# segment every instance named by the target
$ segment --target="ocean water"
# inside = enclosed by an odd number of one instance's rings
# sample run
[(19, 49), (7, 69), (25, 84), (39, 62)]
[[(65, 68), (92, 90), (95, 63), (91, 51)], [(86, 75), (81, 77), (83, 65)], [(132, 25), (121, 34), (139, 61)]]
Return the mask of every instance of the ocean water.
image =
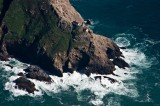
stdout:
[[(93, 80), (94, 74), (89, 77), (80, 74), (75, 72), (74, 74), (64, 73), (64, 78), (59, 78), (55, 76), (51, 76), (55, 82), (49, 85), (45, 83), (34, 80), (31, 80), (36, 84), (36, 88), (40, 91), (35, 92), (35, 94), (28, 94), (27, 92), (20, 90), (14, 88), (15, 85), (12, 81), (18, 77), (16, 74), (24, 71), (22, 70), (30, 64), (23, 63), (15, 59), (11, 59), (7, 62), (0, 61), (0, 106), (33, 106), (37, 105), (42, 106), (160, 106), (160, 62), (160, 20), (160, 1), (156, 0), (70, 0), (74, 6), (82, 15), (86, 19), (93, 19), (94, 25), (89, 27), (94, 30), (95, 33), (101, 34), (110, 38), (114, 40), (119, 46), (128, 48), (125, 50), (121, 50), (125, 57), (124, 59), (130, 64), (131, 68), (125, 69), (119, 69), (117, 66), (115, 72), (118, 76), (107, 75), (107, 76), (115, 79), (119, 82), (112, 83), (106, 79), (98, 80)], [(10, 64), (15, 67), (11, 70), (9, 67), (5, 66), (5, 64)]]

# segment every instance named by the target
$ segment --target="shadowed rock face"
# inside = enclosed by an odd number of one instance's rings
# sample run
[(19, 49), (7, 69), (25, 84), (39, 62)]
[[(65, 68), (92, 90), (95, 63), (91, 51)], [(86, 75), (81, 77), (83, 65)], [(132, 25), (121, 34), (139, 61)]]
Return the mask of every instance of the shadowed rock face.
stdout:
[(1, 24), (0, 31), (0, 60), (4, 61), (8, 61), (9, 55), (6, 48), (5, 40), (4, 39), (5, 35), (8, 31), (8, 29), (5, 25)]
[[(0, 25), (2, 25), (2, 21), (6, 13), (8, 11), (10, 5), (13, 0), (3, 0), (3, 2), (1, 2), (3, 4), (2, 10), (1, 10), (1, 14), (0, 14)], [(1, 0), (2, 1), (2, 0)]]
[(42, 70), (39, 68), (35, 66), (30, 66), (27, 68), (23, 70), (27, 73), (26, 76), (28, 78), (35, 79), (40, 81), (44, 81), (50, 83), (52, 82), (52, 80), (50, 76)]
[(129, 64), (125, 62), (122, 58), (116, 58), (113, 60), (113, 64), (119, 66), (117, 67), (122, 68), (129, 67)]
[[(35, 64), (41, 67), (46, 70), (52, 74), (62, 77), (64, 72), (71, 72), (76, 71), (87, 74), (88, 76), (92, 73), (105, 74), (112, 74), (115, 69), (115, 65), (118, 65), (122, 68), (126, 67), (126, 65), (120, 66), (119, 63), (124, 61), (117, 61), (113, 63), (110, 59), (115, 59), (121, 57), (122, 55), (119, 48), (113, 41), (106, 37), (95, 34), (86, 26), (81, 25), (84, 20), (77, 11), (73, 8), (68, 0), (13, 0), (8, 6), (8, 10), (2, 13), (6, 15), (3, 17), (1, 17), (4, 24), (3, 26), (1, 25), (0, 35), (1, 45), (0, 57), (4, 57), (6, 53), (6, 60), (8, 55), (8, 54), (12, 55), (17, 58), (21, 59), (22, 61)], [(49, 77), (39, 69), (31, 68), (26, 76), (29, 78), (50, 81)], [(73, 28), (72, 22), (75, 21), (81, 23)], [(5, 24), (6, 28), (7, 26), (8, 31), (3, 30)], [(4, 7), (2, 4), (0, 8), (2, 12)], [(36, 69), (37, 71), (33, 70)]]

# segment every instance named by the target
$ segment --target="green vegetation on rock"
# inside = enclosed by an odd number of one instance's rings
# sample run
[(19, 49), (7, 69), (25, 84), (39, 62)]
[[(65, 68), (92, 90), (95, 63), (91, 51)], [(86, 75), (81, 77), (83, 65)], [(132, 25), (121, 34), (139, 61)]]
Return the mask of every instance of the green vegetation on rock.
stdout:
[(11, 41), (25, 40), (31, 44), (34, 43), (38, 43), (43, 49), (44, 47), (46, 51), (50, 56), (52, 55), (56, 52), (61, 51), (67, 51), (69, 44), (70, 39), (71, 41), (71, 30), (68, 25), (66, 29), (64, 30), (58, 27), (57, 25), (60, 19), (59, 18), (54, 12), (48, 2), (48, 0), (13, 0), (12, 4), (11, 4), (9, 9), (7, 13), (6, 14), (4, 21), (9, 30), (9, 32), (6, 36), (6, 40)]
[[(23, 61), (32, 64), (38, 65), (43, 68), (58, 76), (62, 77), (64, 71), (68, 72), (72, 72), (75, 70), (79, 71), (84, 70), (84, 73), (89, 76), (91, 73), (106, 74), (112, 74), (115, 69), (115, 65), (110, 60), (109, 55), (113, 59), (122, 56), (119, 47), (107, 38), (97, 35), (93, 33), (85, 25), (79, 26), (76, 21), (74, 26), (73, 21), (78, 19), (79, 15), (77, 13), (72, 7), (68, 8), (69, 4), (68, 0), (63, 1), (59, 0), (58, 4), (49, 4), (50, 0), (0, 0), (0, 7), (1, 11), (0, 15), (1, 27), (0, 31), (1, 33), (1, 50), (0, 59), (7, 60), (10, 55)], [(64, 14), (58, 14), (59, 11)], [(68, 20), (72, 18), (75, 20)], [(68, 12), (65, 10), (70, 9)], [(64, 5), (61, 5), (62, 1)], [(69, 16), (73, 14), (73, 17)], [(119, 65), (119, 62), (115, 63)], [(122, 63), (126, 64), (125, 62)]]

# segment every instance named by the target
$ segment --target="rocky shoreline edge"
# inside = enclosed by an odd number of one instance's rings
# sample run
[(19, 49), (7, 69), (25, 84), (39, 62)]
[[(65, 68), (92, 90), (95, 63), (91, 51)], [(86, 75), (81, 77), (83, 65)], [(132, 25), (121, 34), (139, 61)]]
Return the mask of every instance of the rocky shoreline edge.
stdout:
[[(64, 72), (68, 72), (72, 73), (76, 71), (80, 73), (85, 74), (89, 77), (91, 73), (105, 75), (112, 74), (114, 75), (115, 66), (118, 66), (120, 68), (124, 68), (129, 67), (129, 64), (125, 62), (122, 58), (124, 57), (118, 46), (110, 39), (106, 37), (93, 33), (93, 31), (86, 26), (89, 24), (89, 20), (85, 21), (81, 16), (74, 8), (70, 3), (69, 0), (38, 0), (40, 1), (33, 0), (34, 2), (27, 0), (21, 0), (23, 1), (15, 0), (11, 0), (7, 1), (3, 0), (3, 4), (1, 8), (0, 21), (0, 60), (4, 61), (8, 61), (8, 57), (14, 57), (19, 59), (25, 62), (31, 63), (38, 65), (39, 67), (35, 66), (29, 66), (28, 68), (24, 69), (25, 73), (20, 73), (18, 74), (20, 77), (14, 81), (19, 89), (25, 90), (30, 93), (34, 93), (36, 91), (35, 84), (28, 79), (35, 79), (41, 81), (47, 82), (49, 84), (55, 81), (43, 70), (47, 70), (51, 74), (62, 77)], [(15, 13), (11, 10), (15, 5), (16, 3), (21, 6), (19, 8), (20, 10), (22, 5), (22, 13), (28, 16), (26, 19), (20, 28), (25, 26), (25, 31), (23, 32), (19, 29), (14, 29), (16, 23), (14, 24), (9, 23), (10, 16), (17, 17)], [(35, 26), (35, 23), (40, 23), (42, 20), (42, 29), (35, 29), (40, 26)], [(107, 77), (105, 77), (113, 83), (117, 80)], [(98, 76), (94, 79), (101, 79), (101, 76)], [(24, 6), (23, 8), (24, 3), (29, 7)], [(41, 21), (34, 20), (34, 18), (39, 20)], [(12, 66), (7, 65), (11, 68)], [(42, 69), (38, 68), (42, 67)]]

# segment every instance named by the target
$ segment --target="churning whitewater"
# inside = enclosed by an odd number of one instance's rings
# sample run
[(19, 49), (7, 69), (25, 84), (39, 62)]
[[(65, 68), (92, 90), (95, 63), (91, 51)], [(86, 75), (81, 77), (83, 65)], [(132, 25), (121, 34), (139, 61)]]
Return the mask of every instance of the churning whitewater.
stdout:
[[(4, 89), (9, 91), (12, 95), (16, 97), (19, 96), (25, 96), (25, 95), (33, 97), (43, 96), (45, 94), (49, 95), (47, 96), (51, 96), (56, 93), (60, 93), (64, 91), (71, 91), (77, 93), (77, 98), (79, 101), (83, 101), (83, 95), (80, 94), (84, 91), (87, 90), (93, 94), (89, 97), (89, 103), (95, 105), (102, 105), (103, 103), (103, 99), (107, 94), (111, 94), (124, 95), (132, 98), (136, 98), (140, 95), (139, 94), (135, 85), (135, 82), (137, 78), (136, 75), (138, 73), (142, 73), (142, 69), (145, 68), (149, 68), (151, 63), (148, 60), (143, 52), (141, 52), (139, 48), (135, 47), (137, 48), (133, 48), (125, 49), (121, 50), (124, 56), (125, 56), (124, 60), (129, 63), (131, 67), (130, 68), (122, 69), (116, 67), (116, 71), (114, 73), (117, 75), (101, 75), (93, 74), (89, 77), (83, 74), (77, 73), (76, 71), (72, 74), (68, 73), (64, 73), (62, 78), (50, 75), (50, 77), (55, 81), (50, 84), (43, 82), (38, 81), (33, 79), (28, 79), (30, 80), (35, 84), (35, 88), (38, 90), (33, 93), (35, 94), (30, 94), (27, 92), (23, 90), (18, 89), (13, 81), (18, 78), (17, 74), (21, 72), (26, 73), (22, 70), (25, 69), (30, 64), (23, 63), (13, 58), (10, 58), (10, 61), (6, 62), (0, 62), (1, 68), (0, 70), (2, 70), (6, 73), (8, 73), (7, 76), (1, 75), (1, 77), (6, 77), (7, 79), (4, 85)], [(117, 34), (116, 37), (115, 42), (121, 47), (128, 47), (132, 44), (131, 43), (125, 36), (129, 36), (127, 35), (123, 33), (124, 34)], [(103, 77), (105, 76), (116, 80), (116, 82), (113, 82), (107, 78)], [(9, 64), (13, 66), (13, 69), (5, 65)], [(95, 79), (95, 76), (101, 76), (101, 78)]]
[[(120, 69), (116, 66), (116, 70), (114, 73), (118, 76), (108, 75), (106, 77), (112, 78), (116, 80), (116, 82), (112, 82), (108, 79), (103, 77), (99, 78), (99, 77), (95, 80), (94, 76), (102, 76), (93, 74), (90, 77), (74, 72), (74, 74), (64, 73), (64, 77), (62, 78), (50, 75), (54, 81), (50, 84), (31, 79), (30, 80), (34, 83), (37, 90), (34, 94), (29, 94), (25, 91), (17, 89), (15, 89), (15, 85), (14, 80), (20, 76), (16, 76), (20, 72), (24, 73), (23, 69), (26, 69), (30, 64), (23, 63), (13, 58), (11, 58), (9, 62), (4, 62), (0, 61), (0, 106), (12, 106), (10, 105), (18, 106), (74, 106), (139, 106), (160, 106), (160, 102), (159, 98), (160, 92), (160, 26), (160, 13), (160, 0), (127, 0), (124, 2), (121, 0), (70, 0), (72, 4), (81, 15), (86, 19), (91, 19), (93, 22), (93, 26), (88, 26), (95, 32), (102, 35), (105, 35), (115, 41), (119, 47), (127, 48), (121, 50), (125, 57), (125, 61), (128, 62), (131, 67), (126, 69)], [(9, 65), (13, 66), (12, 69)]]

